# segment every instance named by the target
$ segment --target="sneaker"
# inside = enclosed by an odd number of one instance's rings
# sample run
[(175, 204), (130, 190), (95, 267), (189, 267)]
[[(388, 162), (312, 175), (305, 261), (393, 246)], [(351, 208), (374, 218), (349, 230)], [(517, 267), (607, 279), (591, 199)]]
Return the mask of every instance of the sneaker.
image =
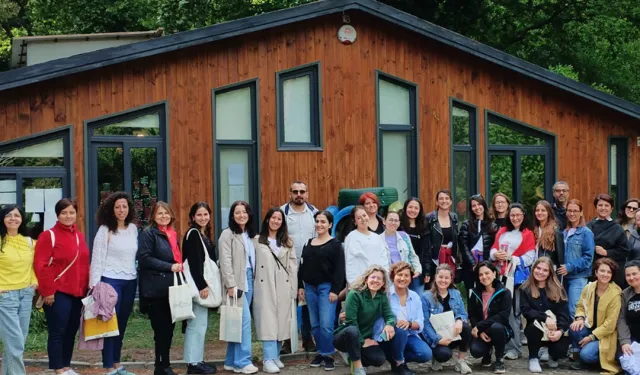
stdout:
[(325, 360), (324, 356), (321, 355), (317, 355), (312, 362), (311, 361), (310, 367), (319, 367), (323, 364)]
[(444, 368), (443, 367), (442, 363), (439, 362), (434, 359), (432, 362), (431, 369), (434, 371), (440, 371)]
[(499, 374), (503, 374), (506, 372), (504, 362), (503, 360), (496, 360), (494, 368), (494, 373)]
[(510, 350), (505, 354), (503, 358), (505, 359), (512, 360), (516, 360), (520, 358), (521, 356), (522, 355), (516, 352), (517, 351)]
[(283, 369), (285, 367), (284, 363), (279, 359), (281, 358), (278, 358), (274, 360), (274, 362), (278, 368)]
[(487, 354), (489, 355), (483, 357), (481, 363), (482, 367), (491, 367), (492, 363), (491, 356), (491, 354)]
[(552, 358), (549, 358), (548, 364), (549, 368), (555, 369), (559, 367), (559, 362), (556, 360)]
[(366, 375), (366, 368), (364, 367), (360, 367), (362, 368), (358, 368), (354, 369), (353, 374), (354, 375)]
[(225, 364), (224, 363), (223, 369), (226, 371), (233, 371), (235, 370), (234, 366), (229, 365)]
[(406, 362), (403, 363), (399, 365), (395, 366), (394, 365), (393, 373), (397, 375), (415, 375), (415, 373), (409, 369), (406, 363)]
[(539, 351), (539, 360), (544, 362), (549, 361), (549, 355), (548, 348), (546, 347), (541, 347)]
[(330, 357), (324, 357), (324, 370), (327, 371), (331, 371), (335, 370), (335, 368), (334, 359)]
[(579, 371), (584, 369), (584, 367), (581, 360), (576, 360), (571, 364), (570, 369), (573, 370)]
[(524, 334), (521, 334), (521, 344), (525, 346), (528, 346), (528, 340)]
[(303, 347), (306, 352), (316, 352), (317, 350), (316, 344), (314, 343), (312, 339), (307, 339), (309, 340), (303, 340)]
[(120, 375), (137, 375), (128, 371), (122, 366), (117, 369), (117, 374)]
[(472, 371), (470, 367), (465, 360), (459, 358), (454, 366), (454, 371), (459, 372), (462, 374), (467, 374), (472, 373)]
[(266, 360), (264, 361), (263, 362), (263, 372), (269, 373), (271, 374), (278, 373), (280, 372), (280, 368), (276, 365), (275, 361), (271, 360)]
[(233, 369), (234, 373), (249, 374), (253, 374), (258, 372), (259, 371), (258, 368), (251, 363), (241, 368), (235, 368)]
[(195, 365), (188, 364), (187, 367), (187, 374), (215, 374), (216, 370), (208, 366), (203, 362), (202, 362)]
[(345, 365), (349, 366), (350, 365), (350, 361), (347, 353), (339, 351), (336, 352), (338, 353), (345, 364)]
[(80, 375), (72, 369), (68, 369), (70, 370), (67, 370), (66, 374), (69, 375)]
[(541, 373), (542, 371), (538, 358), (532, 358), (530, 359), (529, 360), (529, 371), (533, 373)]

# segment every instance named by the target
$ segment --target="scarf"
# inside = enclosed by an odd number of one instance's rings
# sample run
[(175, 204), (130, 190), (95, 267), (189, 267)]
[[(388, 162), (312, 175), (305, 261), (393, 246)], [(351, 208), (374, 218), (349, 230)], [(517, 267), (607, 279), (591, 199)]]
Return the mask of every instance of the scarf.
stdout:
[(159, 230), (166, 235), (169, 241), (172, 251), (173, 256), (176, 263), (182, 264), (182, 255), (179, 246), (178, 247), (177, 233), (174, 228), (168, 227), (164, 228), (158, 227)]
[[(520, 245), (514, 251), (511, 255), (519, 257), (523, 255), (529, 251), (535, 249), (535, 239), (533, 234), (530, 229), (525, 228), (522, 232), (522, 241)], [(492, 249), (500, 249), (499, 242), (500, 238), (503, 234), (507, 232), (507, 226), (500, 228), (496, 235), (494, 245), (493, 243)], [(508, 262), (504, 262), (499, 270), (501, 275), (505, 274)]]

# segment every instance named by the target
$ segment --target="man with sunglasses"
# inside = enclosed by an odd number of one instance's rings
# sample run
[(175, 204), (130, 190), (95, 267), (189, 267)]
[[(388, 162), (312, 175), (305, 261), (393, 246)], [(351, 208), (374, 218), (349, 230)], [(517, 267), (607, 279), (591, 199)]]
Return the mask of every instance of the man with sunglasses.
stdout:
[(553, 194), (554, 200), (552, 208), (558, 225), (560, 230), (564, 230), (567, 225), (566, 209), (566, 205), (569, 199), (569, 186), (567, 182), (563, 181), (556, 181), (553, 186)]
[[(307, 201), (308, 197), (308, 192), (307, 185), (302, 181), (294, 181), (290, 186), (290, 201), (280, 207), (285, 214), (289, 235), (293, 240), (296, 253), (299, 263), (302, 253), (303, 247), (315, 234), (315, 222), (314, 215), (318, 210)], [(303, 341), (303, 348), (308, 352), (316, 351), (316, 347), (313, 341), (311, 329), (311, 325), (307, 305), (302, 306), (302, 322), (301, 330)], [(291, 353), (290, 341), (286, 341), (283, 346), (282, 353)]]

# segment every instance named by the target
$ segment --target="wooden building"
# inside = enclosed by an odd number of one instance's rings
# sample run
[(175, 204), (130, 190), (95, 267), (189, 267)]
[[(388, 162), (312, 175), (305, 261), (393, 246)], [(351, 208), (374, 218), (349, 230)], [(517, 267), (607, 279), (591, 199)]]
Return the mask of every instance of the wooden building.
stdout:
[[(144, 217), (156, 199), (169, 200), (178, 215), (180, 231), (186, 230), (188, 209), (197, 200), (211, 201), (218, 230), (224, 223), (231, 200), (246, 198), (259, 213), (287, 201), (289, 183), (300, 178), (308, 183), (311, 202), (320, 208), (336, 203), (339, 189), (374, 186), (397, 186), (401, 197), (420, 196), (432, 210), (437, 189), (451, 188), (461, 212), (469, 195), (479, 192), (489, 197), (498, 190), (530, 205), (541, 197), (551, 198), (551, 184), (558, 179), (571, 183), (571, 197), (584, 200), (587, 217), (595, 215), (591, 202), (596, 193), (611, 191), (620, 199), (640, 193), (640, 107), (561, 76), (372, 0), (331, 0), (316, 3), (0, 73), (0, 200), (30, 205), (47, 222), (56, 188), (79, 201), (79, 225), (90, 237), (95, 231), (94, 213), (102, 197), (110, 191), (125, 190), (133, 194), (139, 214)], [(358, 35), (354, 43), (341, 43), (337, 31), (348, 21), (350, 27), (342, 36)]]

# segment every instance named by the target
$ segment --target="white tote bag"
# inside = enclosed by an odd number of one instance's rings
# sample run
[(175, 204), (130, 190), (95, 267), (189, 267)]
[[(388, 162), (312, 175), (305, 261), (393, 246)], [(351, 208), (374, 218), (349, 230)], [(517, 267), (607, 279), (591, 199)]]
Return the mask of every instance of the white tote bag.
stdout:
[(238, 306), (237, 289), (233, 289), (235, 293), (233, 299), (230, 299), (227, 293), (227, 304), (220, 307), (220, 316), (219, 339), (222, 341), (241, 343), (242, 339), (242, 326), (243, 304), (243, 300), (241, 301), (242, 305)]
[(290, 337), (291, 343), (291, 353), (295, 353), (298, 351), (299, 347), (298, 325), (297, 320), (297, 306), (296, 299), (293, 299), (291, 305), (291, 324), (290, 329), (291, 339)]
[(196, 228), (192, 228), (187, 234), (187, 239), (195, 230), (195, 234), (200, 238), (204, 254), (203, 277), (208, 287), (209, 292), (207, 298), (205, 299), (200, 298), (199, 291), (191, 275), (188, 261), (185, 261), (183, 265), (185, 276), (188, 284), (190, 284), (193, 295), (193, 301), (204, 307), (212, 308), (216, 308), (220, 306), (222, 302), (222, 284), (219, 269), (215, 262), (210, 258), (203, 240)]
[[(175, 272), (173, 275), (174, 281), (174, 285), (169, 288), (169, 301), (172, 318), (172, 322), (175, 323), (181, 321), (196, 318), (193, 312), (192, 303), (193, 295), (189, 285), (186, 282), (181, 272)], [(178, 273), (180, 275), (181, 285), (178, 284)]]
[(455, 322), (453, 311), (448, 311), (443, 313), (437, 314), (432, 314), (429, 318), (430, 323), (438, 335), (439, 335), (443, 338), (450, 338), (454, 341), (461, 340), (460, 334), (453, 338), (453, 330)]

